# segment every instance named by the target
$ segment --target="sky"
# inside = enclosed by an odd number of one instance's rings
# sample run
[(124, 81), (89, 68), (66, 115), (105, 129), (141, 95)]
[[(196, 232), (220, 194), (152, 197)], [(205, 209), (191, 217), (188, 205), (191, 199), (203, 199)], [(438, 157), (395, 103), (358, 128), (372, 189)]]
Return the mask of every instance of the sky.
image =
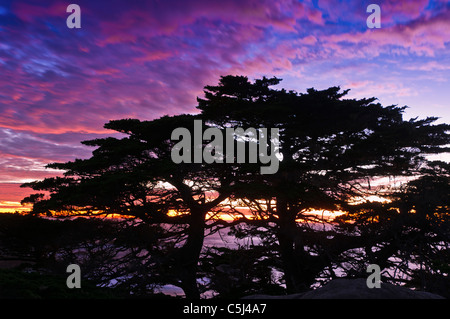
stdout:
[[(408, 106), (404, 118), (434, 116), (439, 117), (438, 123), (450, 123), (450, 2), (437, 0), (398, 1), (394, 0), (347, 1), (331, 0), (155, 0), (151, 1), (83, 0), (12, 1), (0, 0), (0, 212), (19, 209), (21, 199), (31, 193), (32, 189), (20, 189), (19, 184), (52, 176), (59, 173), (43, 167), (49, 163), (90, 157), (93, 148), (81, 145), (80, 141), (113, 135), (102, 126), (112, 119), (131, 118), (150, 120), (165, 115), (196, 113), (197, 97), (202, 97), (204, 85), (217, 85), (221, 75), (244, 75), (252, 79), (275, 76), (284, 80), (277, 86), (302, 93), (309, 88), (324, 89), (334, 85), (350, 90), (348, 98), (376, 97), (384, 105)], [(81, 28), (69, 28), (67, 6), (73, 2), (81, 8)], [(369, 28), (367, 7), (372, 3), (380, 6), (381, 28)]]

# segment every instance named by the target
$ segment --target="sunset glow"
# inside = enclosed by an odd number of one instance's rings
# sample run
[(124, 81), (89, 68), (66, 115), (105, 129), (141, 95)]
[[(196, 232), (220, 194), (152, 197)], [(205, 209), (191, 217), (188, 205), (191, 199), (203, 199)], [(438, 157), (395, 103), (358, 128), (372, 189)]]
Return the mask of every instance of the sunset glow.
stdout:
[(80, 141), (114, 135), (102, 126), (111, 119), (134, 118), (149, 120), (167, 114), (196, 113), (196, 97), (203, 95), (203, 86), (216, 83), (221, 75), (242, 74), (251, 78), (276, 76), (283, 79), (281, 87), (302, 92), (311, 87), (322, 89), (335, 85), (351, 90), (348, 96), (359, 98), (376, 96), (383, 105), (409, 105), (404, 118), (435, 116), (440, 117), (439, 123), (450, 122), (450, 50), (450, 6), (448, 1), (436, 0), (401, 1), (377, 1), (381, 9), (381, 29), (368, 29), (366, 8), (372, 1), (227, 0), (163, 1), (76, 1), (82, 11), (82, 25), (80, 29), (69, 29), (66, 25), (68, 3), (57, 0), (45, 1), (20, 1), (5, 0), (0, 6), (0, 213), (29, 209), (20, 205), (21, 199), (30, 194), (31, 190), (18, 188), (22, 183), (57, 175), (61, 172), (43, 168), (46, 164), (90, 157), (92, 149), (81, 145)]

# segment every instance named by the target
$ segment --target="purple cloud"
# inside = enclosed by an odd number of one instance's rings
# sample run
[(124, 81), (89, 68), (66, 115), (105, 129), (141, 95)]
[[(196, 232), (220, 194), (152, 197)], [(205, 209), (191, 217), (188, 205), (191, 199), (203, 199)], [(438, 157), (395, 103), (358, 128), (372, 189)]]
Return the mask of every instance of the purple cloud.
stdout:
[(42, 165), (54, 161), (64, 161), (89, 155), (90, 149), (82, 147), (79, 141), (111, 134), (102, 125), (112, 119), (128, 118), (153, 119), (163, 115), (196, 112), (196, 97), (202, 95), (203, 86), (217, 83), (221, 75), (242, 74), (254, 77), (275, 75), (284, 79), (281, 86), (299, 91), (311, 87), (325, 88), (336, 84), (351, 88), (354, 96), (377, 96), (386, 104), (411, 104), (411, 114), (437, 115), (450, 120), (447, 104), (449, 98), (448, 87), (450, 8), (446, 1), (380, 1), (382, 29), (368, 30), (366, 24), (366, 8), (370, 1), (229, 0), (225, 1), (203, 0), (131, 1), (76, 1), (81, 8), (82, 29), (68, 29), (66, 25), (66, 3), (54, 0), (44, 2), (19, 0), (3, 2), (0, 6), (0, 150), (0, 182), (21, 181), (48, 176)]

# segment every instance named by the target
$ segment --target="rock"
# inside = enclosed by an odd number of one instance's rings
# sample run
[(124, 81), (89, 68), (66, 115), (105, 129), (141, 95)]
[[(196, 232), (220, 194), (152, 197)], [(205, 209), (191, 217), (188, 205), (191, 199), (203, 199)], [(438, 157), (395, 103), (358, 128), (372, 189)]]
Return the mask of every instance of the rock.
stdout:
[(331, 281), (324, 286), (308, 292), (281, 296), (261, 295), (252, 295), (243, 298), (246, 299), (446, 299), (443, 297), (432, 293), (421, 291), (417, 291), (407, 288), (386, 283), (382, 283), (380, 288), (368, 288), (366, 284), (366, 279), (361, 278), (357, 279), (336, 279)]

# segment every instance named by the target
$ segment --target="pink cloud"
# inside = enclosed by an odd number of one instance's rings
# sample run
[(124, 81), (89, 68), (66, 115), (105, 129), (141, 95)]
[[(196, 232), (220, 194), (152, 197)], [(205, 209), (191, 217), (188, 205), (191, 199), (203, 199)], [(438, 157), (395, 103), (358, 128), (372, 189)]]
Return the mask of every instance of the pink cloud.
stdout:
[[(18, 44), (5, 60), (10, 69), (0, 64), (1, 79), (0, 84), (6, 93), (0, 95), (0, 101), (4, 106), (0, 111), (0, 127), (41, 132), (60, 133), (69, 130), (80, 130), (97, 133), (103, 132), (102, 125), (109, 120), (129, 116), (152, 118), (182, 110), (190, 110), (194, 107), (196, 92), (200, 92), (204, 86), (229, 70), (278, 72), (292, 68), (289, 58), (283, 57), (282, 52), (264, 41), (264, 29), (270, 28), (279, 32), (295, 32), (300, 18), (318, 24), (323, 23), (321, 12), (294, 0), (271, 1), (247, 0), (214, 1), (200, 0), (196, 1), (156, 1), (131, 3), (124, 7), (114, 2), (104, 8), (105, 3), (81, 1), (83, 26), (90, 37), (52, 40), (51, 52), (46, 45), (56, 36), (36, 19), (47, 18), (61, 29), (61, 34), (65, 34), (66, 5), (54, 0), (45, 5), (35, 2), (26, 4), (18, 3), (13, 6), (13, 11), (21, 20), (38, 27), (38, 36), (30, 37), (31, 28), (27, 33), (11, 30)], [(255, 54), (248, 50), (255, 43), (264, 54)], [(182, 95), (174, 79), (185, 79)], [(76, 109), (76, 114), (72, 115), (70, 111)]]
[(298, 40), (298, 43), (303, 44), (309, 45), (313, 45), (317, 43), (317, 38), (315, 36), (311, 35), (310, 35)]
[[(3, 181), (14, 181), (46, 176), (46, 171), (36, 168), (54, 160), (68, 160), (87, 153), (78, 147), (79, 141), (96, 135), (113, 133), (103, 129), (103, 124), (111, 119), (134, 117), (144, 120), (161, 116), (196, 111), (196, 99), (205, 85), (217, 83), (220, 75), (243, 74), (253, 77), (265, 75), (296, 78), (294, 90), (316, 84), (316, 77), (324, 85), (346, 84), (362, 97), (380, 94), (391, 96), (412, 96), (415, 90), (402, 83), (396, 83), (394, 77), (380, 84), (366, 70), (381, 70), (377, 64), (386, 55), (402, 64), (401, 57), (436, 56), (446, 51), (450, 37), (450, 15), (445, 5), (434, 11), (429, 10), (427, 1), (380, 1), (382, 12), (382, 29), (367, 30), (365, 26), (367, 5), (373, 1), (319, 1), (317, 10), (312, 1), (282, 0), (231, 0), (223, 1), (207, 0), (185, 1), (180, 0), (123, 2), (112, 0), (108, 2), (80, 0), (83, 28), (78, 33), (65, 27), (66, 5), (59, 1), (14, 3), (11, 8), (21, 24), (1, 26), (7, 31), (0, 34), (0, 130), (8, 129), (16, 135), (1, 146), (0, 154), (5, 159), (0, 166)], [(421, 66), (411, 62), (416, 71), (446, 71), (446, 66), (439, 61), (425, 63)]]
[(138, 62), (149, 62), (159, 60), (164, 60), (172, 56), (174, 54), (171, 52), (155, 51), (152, 51), (148, 52), (144, 52), (142, 56), (136, 57), (133, 60), (133, 61)]
[(411, 70), (428, 71), (426, 72), (435, 71), (439, 71), (450, 70), (450, 65), (445, 64), (435, 61), (429, 61), (429, 62), (417, 64), (413, 64), (402, 67), (406, 70)]
[(38, 2), (31, 2), (13, 2), (12, 9), (15, 14), (23, 21), (29, 23), (33, 22), (36, 18), (46, 18), (50, 16), (55, 17), (59, 17), (69, 16), (66, 12), (67, 7), (70, 3), (59, 2), (55, 1), (52, 3), (48, 3), (44, 6)]
[(404, 53), (411, 52), (420, 55), (434, 56), (435, 52), (446, 48), (446, 44), (450, 42), (450, 35), (447, 31), (450, 27), (450, 9), (436, 16), (427, 18), (425, 17), (413, 21), (405, 25), (399, 25), (378, 29), (368, 29), (362, 32), (334, 34), (320, 38), (326, 47), (330, 47), (337, 52), (341, 51), (350, 53), (354, 48), (348, 49), (348, 44), (356, 45), (362, 51), (369, 56), (376, 56), (391, 49), (391, 47), (399, 47), (409, 50)]
[(296, 32), (297, 19), (305, 19), (317, 24), (323, 24), (322, 16), (320, 11), (310, 8), (295, 0), (270, 1), (266, 0), (235, 0), (223, 1), (209, 0), (187, 1), (170, 0), (162, 2), (144, 2), (140, 8), (134, 8), (132, 4), (130, 9), (111, 19), (101, 19), (100, 24), (101, 31), (104, 37), (98, 44), (102, 46), (109, 44), (128, 42), (135, 43), (139, 37), (144, 37), (174, 34), (184, 27), (191, 26), (200, 21), (221, 21), (228, 24), (232, 23), (263, 28), (270, 26), (279, 31)]
[(14, 183), (0, 183), (0, 201), (4, 201), (8, 200), (15, 201), (20, 201), (26, 193), (30, 192), (29, 191), (19, 187), (20, 184)]
[(382, 22), (390, 22), (394, 21), (396, 17), (403, 17), (412, 20), (417, 18), (424, 14), (426, 8), (429, 2), (428, 0), (403, 1), (393, 0), (384, 0), (379, 3), (381, 9), (382, 15)]
[(399, 98), (409, 97), (413, 97), (418, 96), (418, 92), (413, 88), (409, 87), (400, 81), (396, 81), (391, 79), (387, 79), (383, 82), (375, 81), (371, 80), (349, 81), (343, 83), (343, 88), (352, 90), (348, 93), (350, 98), (365, 98), (373, 96), (376, 94), (377, 97), (382, 96), (397, 100)]
[(423, 15), (427, 15), (425, 9), (430, 1), (426, 0), (418, 0), (414, 1), (404, 0), (382, 0), (374, 1), (370, 0), (356, 1), (324, 0), (319, 0), (318, 5), (321, 9), (326, 11), (332, 21), (346, 20), (347, 21), (359, 21), (364, 24), (370, 13), (367, 13), (367, 7), (371, 4), (378, 4), (381, 10), (381, 18), (382, 26), (392, 25), (396, 20), (404, 21), (413, 20), (418, 18)]

